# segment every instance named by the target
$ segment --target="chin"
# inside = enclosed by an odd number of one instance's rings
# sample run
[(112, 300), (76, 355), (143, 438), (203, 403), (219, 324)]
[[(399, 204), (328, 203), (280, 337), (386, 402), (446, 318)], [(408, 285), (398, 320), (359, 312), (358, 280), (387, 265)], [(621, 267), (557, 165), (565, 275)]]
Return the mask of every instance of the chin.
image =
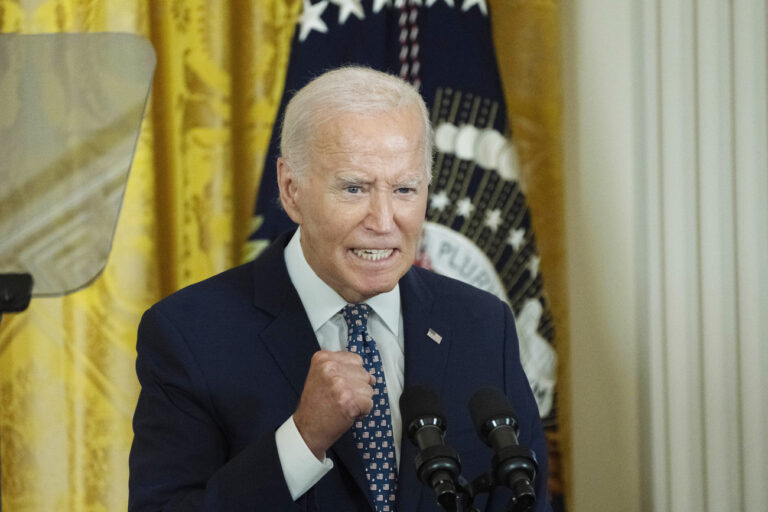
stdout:
[(348, 289), (359, 297), (364, 297), (360, 300), (366, 300), (379, 294), (388, 292), (394, 289), (402, 277), (410, 267), (402, 269), (389, 269), (385, 272), (373, 272), (369, 271), (356, 273), (356, 275), (347, 281)]
[(388, 292), (394, 289), (399, 282), (399, 278), (397, 279), (390, 279), (366, 283), (358, 288), (360, 294), (369, 298), (379, 294)]

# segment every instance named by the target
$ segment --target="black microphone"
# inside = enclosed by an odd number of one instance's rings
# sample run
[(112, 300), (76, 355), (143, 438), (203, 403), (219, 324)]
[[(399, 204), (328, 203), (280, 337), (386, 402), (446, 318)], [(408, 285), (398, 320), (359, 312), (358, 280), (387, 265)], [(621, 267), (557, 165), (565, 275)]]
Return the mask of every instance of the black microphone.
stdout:
[(460, 497), (457, 491), (457, 483), (461, 468), (458, 452), (454, 449), (445, 445), (444, 438), (447, 425), (436, 393), (425, 385), (414, 385), (404, 390), (399, 402), (403, 420), (404, 431), (412, 443), (418, 447), (419, 451), (414, 460), (419, 480), (433, 489), (437, 501), (446, 511), (458, 511), (460, 504)]
[(509, 506), (510, 511), (523, 511), (534, 505), (536, 499), (533, 483), (537, 469), (535, 455), (531, 450), (519, 445), (518, 439), (519, 429), (517, 415), (503, 392), (494, 387), (485, 387), (477, 390), (469, 400), (469, 410), (479, 437), (494, 450), (493, 465), (493, 476), (496, 481), (512, 490), (512, 496)]

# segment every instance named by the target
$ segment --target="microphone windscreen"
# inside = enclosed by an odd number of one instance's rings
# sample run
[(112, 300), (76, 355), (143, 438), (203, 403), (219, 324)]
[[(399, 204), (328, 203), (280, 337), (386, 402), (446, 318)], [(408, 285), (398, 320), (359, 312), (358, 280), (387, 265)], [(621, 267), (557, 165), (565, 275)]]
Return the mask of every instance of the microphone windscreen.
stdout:
[(472, 396), (468, 404), (471, 418), (479, 436), (484, 439), (487, 432), (484, 432), (484, 425), (490, 420), (503, 417), (512, 418), (516, 425), (518, 421), (517, 415), (503, 392), (495, 387), (481, 387)]
[(440, 418), (443, 422), (445, 421), (437, 393), (425, 385), (418, 384), (409, 387), (404, 390), (399, 401), (403, 424), (407, 427), (412, 421), (425, 416), (432, 416)]

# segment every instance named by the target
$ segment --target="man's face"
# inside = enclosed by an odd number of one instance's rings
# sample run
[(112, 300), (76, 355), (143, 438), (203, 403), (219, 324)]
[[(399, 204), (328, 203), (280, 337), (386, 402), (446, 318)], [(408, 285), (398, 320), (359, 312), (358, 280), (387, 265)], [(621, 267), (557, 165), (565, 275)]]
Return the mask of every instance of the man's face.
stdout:
[(425, 215), (428, 192), (428, 181), (425, 169), (423, 126), (417, 107), (413, 106), (385, 112), (370, 114), (342, 114), (320, 126), (313, 135), (309, 150), (310, 170), (300, 179), (281, 158), (278, 162), (278, 179), (283, 203), (289, 216), (301, 226), (301, 245), (308, 263), (319, 277), (350, 303), (361, 302), (377, 294), (391, 290), (412, 265)]

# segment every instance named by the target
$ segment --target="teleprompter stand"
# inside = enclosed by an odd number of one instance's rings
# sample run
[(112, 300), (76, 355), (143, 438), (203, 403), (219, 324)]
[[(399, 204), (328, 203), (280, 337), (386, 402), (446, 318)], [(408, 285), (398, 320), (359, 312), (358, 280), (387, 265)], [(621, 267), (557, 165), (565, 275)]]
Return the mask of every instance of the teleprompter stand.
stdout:
[(4, 314), (24, 312), (33, 297), (54, 297), (64, 295), (86, 287), (103, 271), (110, 251), (156, 63), (155, 51), (147, 40), (136, 35), (115, 33), (59, 33), (55, 34), (0, 34), (0, 205), (0, 323)]

